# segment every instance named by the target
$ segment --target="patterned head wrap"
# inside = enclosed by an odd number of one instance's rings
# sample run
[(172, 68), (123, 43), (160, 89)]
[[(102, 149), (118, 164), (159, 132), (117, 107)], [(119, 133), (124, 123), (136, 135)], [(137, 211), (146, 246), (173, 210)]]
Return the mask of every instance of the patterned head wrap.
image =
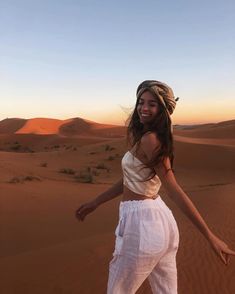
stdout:
[(171, 121), (171, 116), (170, 116), (173, 112), (176, 106), (176, 101), (178, 101), (180, 97), (175, 98), (172, 89), (166, 84), (159, 81), (153, 80), (147, 80), (145, 81), (144, 81), (138, 86), (136, 94), (137, 98), (138, 98), (147, 90), (157, 96), (161, 104), (163, 105), (170, 122), (169, 128), (170, 128), (171, 133), (173, 133), (173, 127)]
[(136, 94), (137, 98), (139, 98), (142, 94), (144, 91), (149, 90), (155, 94), (159, 99), (161, 103), (164, 107), (169, 116), (173, 113), (174, 109), (175, 109), (176, 103), (179, 99), (178, 97), (176, 98), (175, 99), (174, 94), (171, 88), (167, 85), (166, 84), (159, 81), (153, 80), (148, 80), (144, 81), (138, 86)]

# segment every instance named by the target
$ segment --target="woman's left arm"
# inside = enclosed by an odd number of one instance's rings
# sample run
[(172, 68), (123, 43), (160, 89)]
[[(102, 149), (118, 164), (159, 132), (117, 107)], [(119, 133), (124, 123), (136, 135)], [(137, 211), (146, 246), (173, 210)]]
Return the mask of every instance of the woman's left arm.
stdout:
[(160, 178), (163, 185), (168, 195), (177, 205), (192, 222), (206, 238), (216, 253), (222, 260), (226, 265), (229, 263), (230, 255), (235, 255), (235, 251), (231, 250), (226, 243), (221, 240), (214, 234), (212, 232), (193, 203), (177, 182), (173, 173), (171, 169), (167, 171), (168, 170), (164, 167), (157, 169), (158, 175), (160, 174)]
[[(165, 161), (154, 168), (156, 173), (159, 177), (161, 181), (164, 188), (169, 196), (185, 214), (206, 238), (216, 253), (226, 265), (229, 263), (230, 255), (235, 255), (235, 251), (231, 250), (226, 243), (219, 239), (209, 228), (197, 209), (190, 199), (177, 182), (175, 178), (174, 174), (172, 170), (169, 158), (166, 158)], [(149, 134), (142, 137), (141, 142), (141, 147), (148, 159), (151, 159), (154, 153), (159, 147), (161, 143), (155, 135), (156, 134)]]

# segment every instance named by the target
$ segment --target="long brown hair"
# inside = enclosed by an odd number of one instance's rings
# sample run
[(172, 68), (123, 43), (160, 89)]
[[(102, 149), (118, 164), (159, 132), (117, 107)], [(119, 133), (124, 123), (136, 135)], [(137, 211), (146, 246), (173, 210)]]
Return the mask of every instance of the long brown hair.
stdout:
[[(172, 129), (172, 123), (169, 114), (167, 111), (165, 106), (160, 102), (159, 98), (156, 94), (151, 88), (152, 87), (145, 86), (145, 90), (141, 92), (141, 95), (137, 94), (137, 98), (134, 110), (133, 111), (127, 121), (127, 144), (129, 143), (133, 148), (136, 144), (136, 152), (139, 148), (142, 136), (146, 133), (149, 132), (155, 133), (161, 144), (159, 148), (155, 150), (154, 154), (151, 160), (149, 160), (143, 168), (151, 168), (150, 178), (146, 179), (148, 180), (154, 177), (155, 175), (154, 167), (163, 162), (166, 157), (169, 157), (171, 164), (171, 168), (173, 167), (174, 155), (174, 151)], [(138, 113), (137, 108), (140, 98), (145, 91), (151, 92), (157, 101), (159, 106), (159, 110), (155, 120), (149, 124), (147, 129), (144, 130), (144, 126), (140, 121)]]

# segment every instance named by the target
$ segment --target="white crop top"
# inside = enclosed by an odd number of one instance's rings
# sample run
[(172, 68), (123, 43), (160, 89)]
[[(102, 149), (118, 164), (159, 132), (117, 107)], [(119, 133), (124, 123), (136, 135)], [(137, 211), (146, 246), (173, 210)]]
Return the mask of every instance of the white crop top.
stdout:
[(127, 151), (124, 155), (121, 162), (123, 173), (123, 184), (132, 191), (138, 194), (144, 195), (150, 197), (156, 196), (161, 186), (161, 182), (158, 176), (156, 175), (151, 179), (146, 181), (146, 179), (148, 179), (150, 175), (151, 169), (147, 168), (143, 168), (144, 164), (136, 157), (129, 151)]

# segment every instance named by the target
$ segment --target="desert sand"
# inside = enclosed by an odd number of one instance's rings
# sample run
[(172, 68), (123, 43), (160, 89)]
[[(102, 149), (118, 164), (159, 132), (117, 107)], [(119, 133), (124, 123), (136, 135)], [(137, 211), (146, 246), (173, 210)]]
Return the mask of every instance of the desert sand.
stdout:
[[(49, 119), (8, 119), (0, 122), (0, 256), (0, 292), (6, 294), (74, 294), (106, 293), (108, 266), (114, 247), (114, 232), (118, 219), (118, 207), (121, 196), (101, 206), (82, 223), (75, 218), (75, 210), (83, 203), (90, 200), (116, 182), (121, 176), (121, 159), (127, 147), (125, 141), (125, 127), (97, 124), (87, 120), (77, 118), (64, 121)], [(211, 229), (235, 250), (235, 217), (234, 213), (235, 201), (235, 120), (221, 123), (186, 127), (175, 126), (175, 174), (179, 183), (197, 207)], [(180, 230), (180, 247), (177, 255), (179, 290), (179, 294), (235, 294), (235, 258), (232, 259), (229, 266), (225, 266), (214, 253), (205, 239), (161, 189), (160, 195), (173, 212)], [(137, 293), (150, 294), (151, 290), (146, 280)]]

